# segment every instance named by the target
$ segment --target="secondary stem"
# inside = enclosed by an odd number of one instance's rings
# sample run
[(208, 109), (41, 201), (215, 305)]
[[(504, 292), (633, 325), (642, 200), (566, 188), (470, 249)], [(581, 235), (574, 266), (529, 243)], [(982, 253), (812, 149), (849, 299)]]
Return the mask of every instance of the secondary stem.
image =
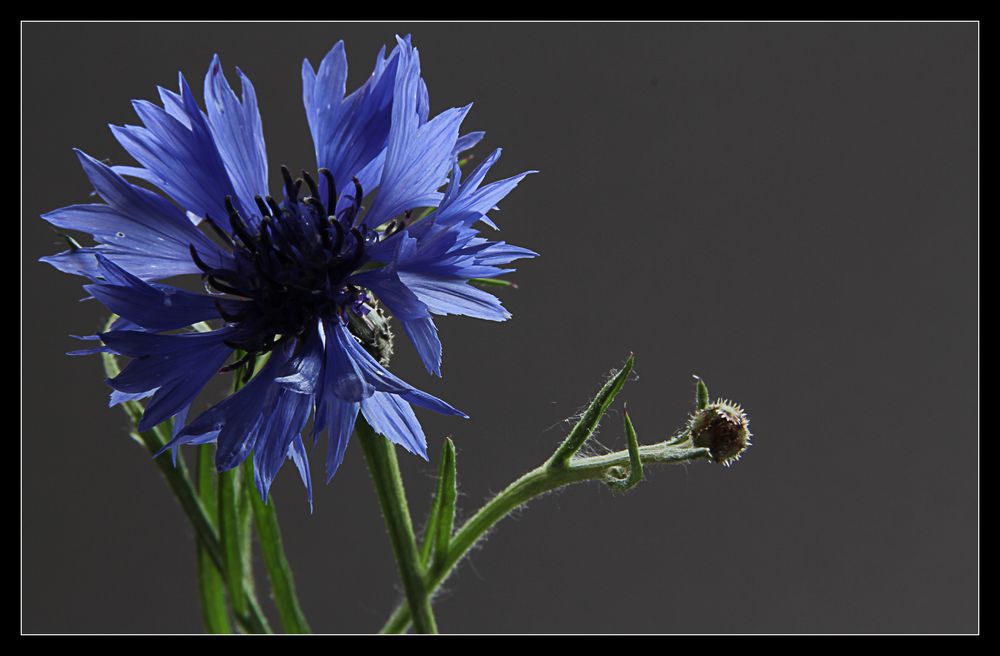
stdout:
[(396, 457), (394, 447), (388, 440), (374, 432), (363, 417), (359, 416), (355, 427), (375, 488), (403, 585), (408, 608), (414, 609), (412, 620), (417, 633), (437, 633), (437, 627), (429, 599), (428, 589), (425, 585), (425, 575), (415, 538)]
[(263, 502), (255, 489), (249, 489), (248, 493), (252, 506), (261, 548), (282, 626), (286, 633), (304, 634), (311, 632), (296, 595), (292, 571), (284, 552), (280, 530), (273, 498), (269, 498), (267, 505)]
[[(155, 457), (171, 438), (166, 424), (161, 424), (145, 432), (133, 432), (132, 437), (147, 449), (195, 531), (197, 539), (218, 571), (226, 578), (226, 566), (221, 542), (214, 519), (210, 516), (192, 482), (183, 458), (178, 454), (176, 465), (167, 457)], [(244, 581), (240, 583), (241, 596), (247, 599), (246, 612), (236, 615), (237, 622), (244, 631), (256, 633), (271, 633), (270, 627), (252, 589)], [(121, 405), (134, 426), (138, 425), (143, 413), (143, 407), (136, 401), (126, 401)], [(107, 378), (114, 378), (121, 372), (116, 357), (109, 353), (102, 353), (102, 362)], [(104, 329), (110, 329), (117, 317), (111, 314)]]
[[(425, 585), (428, 595), (432, 595), (468, 551), (486, 532), (514, 509), (535, 497), (563, 486), (582, 481), (618, 478), (615, 470), (629, 466), (629, 452), (623, 451), (604, 455), (573, 459), (561, 466), (547, 463), (523, 475), (482, 507), (462, 526), (451, 540), (447, 554), (438, 566), (426, 573)], [(711, 458), (708, 449), (658, 444), (638, 448), (643, 464), (662, 463), (679, 463)], [(381, 631), (383, 633), (398, 633), (404, 631), (412, 620), (408, 599), (397, 607)]]
[(239, 467), (218, 474), (218, 519), (225, 570), (225, 577), (228, 584), (231, 604), (234, 612), (237, 616), (244, 615), (248, 612), (248, 598), (241, 593), (244, 583), (241, 526), (238, 509), (239, 497)]
[[(192, 484), (186, 467), (179, 458), (176, 468), (167, 456), (154, 459), (194, 530), (197, 538), (216, 567), (225, 576), (225, 560), (219, 535), (213, 523)], [(236, 616), (237, 621), (244, 630), (256, 633), (270, 633), (270, 627), (253, 593), (243, 583), (241, 587), (242, 593), (248, 600), (247, 612)], [(157, 453), (167, 441), (159, 427), (136, 435), (151, 455)], [(133, 417), (133, 423), (138, 423), (138, 415)]]

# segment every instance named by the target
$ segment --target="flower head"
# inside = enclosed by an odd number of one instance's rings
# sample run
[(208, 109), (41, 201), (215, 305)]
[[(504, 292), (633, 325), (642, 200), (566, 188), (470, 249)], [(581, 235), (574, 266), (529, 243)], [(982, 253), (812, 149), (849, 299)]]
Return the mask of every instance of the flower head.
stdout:
[[(174, 418), (175, 436), (168, 446), (217, 442), (216, 466), (220, 472), (237, 466), (252, 453), (257, 485), (263, 498), (284, 460), (293, 459), (311, 493), (303, 432), (311, 415), (314, 441), (326, 433), (328, 481), (339, 467), (359, 412), (379, 434), (426, 459), (426, 439), (411, 406), (465, 417), (450, 405), (407, 384), (386, 369), (393, 342), (387, 315), (394, 317), (415, 346), (428, 371), (440, 376), (441, 346), (432, 315), (457, 314), (499, 321), (510, 317), (496, 297), (469, 284), (469, 279), (496, 277), (509, 271), (501, 266), (536, 253), (481, 237), (476, 224), (495, 226), (486, 215), (526, 174), (482, 184), (501, 151), (497, 150), (463, 180), (457, 157), (480, 140), (483, 133), (459, 134), (468, 107), (451, 108), (431, 118), (417, 51), (406, 37), (386, 57), (384, 47), (368, 80), (346, 96), (347, 66), (343, 43), (337, 43), (315, 71), (307, 59), (302, 65), (303, 99), (316, 153), (316, 175), (303, 171), (297, 179), (283, 166), (280, 194), (269, 193), (267, 158), (254, 87), (240, 71), (241, 98), (231, 89), (215, 56), (205, 79), (203, 112), (181, 74), (178, 93), (159, 88), (161, 104), (133, 102), (143, 126), (112, 126), (113, 134), (139, 166), (108, 166), (78, 151), (80, 162), (103, 203), (64, 207), (42, 216), (55, 227), (89, 233), (97, 244), (41, 258), (62, 271), (88, 277), (87, 292), (120, 317), (95, 349), (133, 358), (119, 375), (110, 380), (112, 403), (148, 397), (139, 431)], [(188, 422), (188, 410), (202, 389), (220, 370), (249, 379), (245, 386)], [(203, 278), (205, 294), (188, 291), (162, 281), (187, 274)], [(126, 180), (133, 177), (155, 186), (171, 200)]]

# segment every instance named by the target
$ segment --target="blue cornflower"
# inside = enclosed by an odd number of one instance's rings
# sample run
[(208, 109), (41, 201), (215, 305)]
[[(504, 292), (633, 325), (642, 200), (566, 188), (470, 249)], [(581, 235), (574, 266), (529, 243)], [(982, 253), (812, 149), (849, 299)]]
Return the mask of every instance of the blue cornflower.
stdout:
[[(168, 447), (217, 442), (216, 469), (235, 468), (253, 452), (256, 483), (263, 498), (286, 457), (294, 461), (312, 498), (303, 433), (311, 415), (313, 442), (327, 434), (327, 481), (339, 467), (359, 412), (379, 434), (426, 459), (426, 439), (410, 405), (464, 417), (463, 412), (399, 379), (386, 369), (391, 343), (385, 309), (400, 322), (429, 372), (440, 376), (441, 346), (431, 315), (458, 314), (502, 322), (510, 316), (496, 297), (468, 283), (471, 278), (492, 278), (511, 271), (500, 266), (536, 253), (479, 236), (477, 222), (496, 227), (486, 215), (527, 173), (483, 186), (484, 178), (501, 153), (497, 149), (463, 181), (457, 156), (480, 141), (484, 133), (458, 134), (469, 107), (448, 109), (430, 119), (427, 88), (421, 76), (418, 52), (405, 37), (387, 56), (382, 48), (371, 75), (361, 87), (345, 97), (347, 65), (343, 42), (335, 44), (316, 72), (307, 60), (303, 62), (304, 102), (319, 173), (294, 179), (284, 166), (280, 201), (267, 192), (268, 164), (254, 87), (239, 69), (242, 99), (229, 86), (216, 55), (204, 82), (204, 112), (181, 74), (178, 93), (159, 88), (162, 107), (142, 100), (132, 103), (144, 126), (111, 126), (115, 137), (140, 166), (108, 166), (77, 150), (81, 165), (104, 203), (68, 206), (42, 216), (55, 227), (91, 233), (97, 244), (41, 258), (62, 271), (90, 278), (85, 290), (121, 318), (107, 331), (91, 337), (102, 345), (79, 353), (105, 351), (133, 359), (110, 383), (113, 403), (148, 397), (138, 429), (143, 431), (173, 417), (175, 430)], [(221, 370), (248, 378), (247, 385), (188, 422), (188, 410), (205, 385)], [(160, 281), (184, 275), (200, 275), (208, 293), (194, 293)], [(127, 176), (150, 183), (174, 201), (126, 181)], [(375, 199), (365, 209), (364, 198), (377, 188)], [(258, 357), (268, 356), (250, 380)]]

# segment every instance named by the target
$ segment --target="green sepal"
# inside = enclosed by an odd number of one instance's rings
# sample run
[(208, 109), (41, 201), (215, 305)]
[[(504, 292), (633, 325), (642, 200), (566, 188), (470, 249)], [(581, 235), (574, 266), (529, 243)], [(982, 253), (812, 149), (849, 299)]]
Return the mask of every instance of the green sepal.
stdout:
[(696, 376), (697, 383), (696, 384), (696, 410), (700, 411), (706, 408), (710, 404), (709, 396), (709, 392), (704, 380)]

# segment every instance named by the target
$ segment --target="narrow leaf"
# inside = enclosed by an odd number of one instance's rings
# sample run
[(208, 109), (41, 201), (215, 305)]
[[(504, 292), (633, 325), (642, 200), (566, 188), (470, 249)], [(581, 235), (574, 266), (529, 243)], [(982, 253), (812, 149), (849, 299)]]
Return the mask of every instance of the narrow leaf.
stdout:
[(436, 533), (434, 555), (434, 563), (435, 567), (442, 565), (447, 555), (454, 528), (455, 508), (457, 495), (456, 464), (454, 444), (450, 438), (446, 438), (444, 443), (440, 468), (437, 494), (438, 516), (436, 524)]
[(639, 483), (643, 477), (643, 466), (640, 455), (638, 442), (636, 433), (627, 410), (627, 408), (624, 413), (624, 425), (627, 438), (630, 463), (629, 475), (627, 480), (623, 484), (622, 489), (627, 490)]
[(484, 286), (510, 287), (514, 289), (518, 289), (518, 286), (514, 283), (507, 280), (495, 278), (471, 278), (468, 282)]
[[(432, 503), (428, 518), (425, 524), (420, 549), (420, 563), (426, 568), (429, 562), (433, 550), (437, 534), (437, 526), (440, 515), (440, 506), (441, 496), (439, 492), (442, 473), (439, 468), (438, 481)], [(444, 463), (442, 457), (441, 467)]]
[(613, 401), (623, 386), (634, 364), (634, 356), (630, 354), (621, 370), (609, 380), (605, 384), (591, 402), (583, 415), (567, 437), (549, 460), (549, 466), (565, 466), (571, 456), (576, 453), (593, 433), (607, 409)]

